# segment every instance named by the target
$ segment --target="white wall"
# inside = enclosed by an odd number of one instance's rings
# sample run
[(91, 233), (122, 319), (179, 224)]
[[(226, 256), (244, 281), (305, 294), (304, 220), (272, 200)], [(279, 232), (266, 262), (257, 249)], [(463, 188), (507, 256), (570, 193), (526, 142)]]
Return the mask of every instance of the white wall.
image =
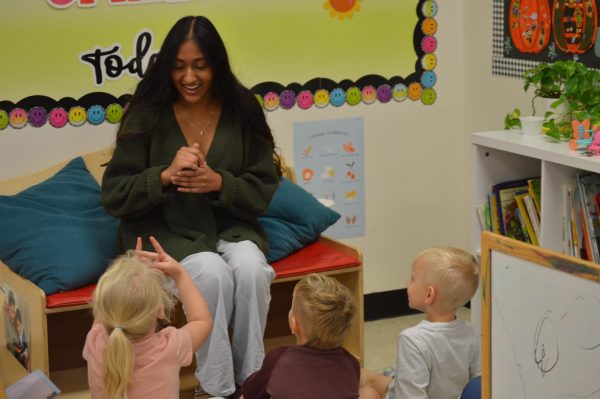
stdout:
[[(411, 261), (417, 252), (430, 245), (451, 245), (468, 248), (470, 211), (469, 166), (470, 151), (467, 132), (500, 128), (505, 109), (512, 107), (513, 86), (519, 88), (519, 83), (491, 77), (491, 1), (471, 1), (439, 0), (437, 66), (435, 70), (438, 78), (435, 88), (438, 95), (434, 105), (428, 106), (408, 100), (402, 103), (394, 102), (321, 109), (278, 111), (267, 114), (279, 146), (288, 160), (293, 160), (293, 122), (311, 120), (363, 116), (365, 122), (366, 236), (344, 241), (359, 248), (364, 252), (365, 293), (377, 292), (405, 288), (410, 275)], [(105, 123), (98, 127), (51, 129), (26, 128), (21, 130), (6, 129), (0, 132), (0, 179), (34, 171), (79, 153), (110, 146), (114, 138), (114, 127)]]
[(468, 21), (464, 31), (465, 64), (464, 71), (465, 117), (465, 132), (468, 134), (479, 131), (503, 129), (503, 121), (505, 114), (517, 107), (524, 112), (531, 110), (530, 100), (532, 96), (531, 91), (527, 94), (523, 89), (523, 81), (519, 79), (503, 77), (492, 75), (492, 1), (467, 1), (463, 1), (464, 7), (464, 21)]
[(35, 172), (67, 159), (83, 154), (112, 146), (115, 140), (116, 126), (105, 123), (95, 126), (87, 124), (83, 127), (76, 128), (68, 124), (64, 128), (56, 129), (47, 124), (41, 128), (36, 128), (29, 125), (21, 129), (8, 128), (0, 132), (0, 179), (7, 179)]
[(428, 106), (408, 100), (402, 103), (393, 102), (349, 107), (303, 110), (298, 109), (269, 113), (268, 117), (279, 144), (288, 160), (292, 160), (292, 125), (297, 121), (363, 116), (365, 121), (366, 225), (366, 236), (343, 241), (361, 248), (364, 254), (364, 283), (365, 293), (377, 292), (405, 288), (409, 278), (412, 259), (417, 252), (430, 245), (451, 245), (467, 248), (468, 236), (465, 202), (470, 198), (466, 190), (465, 171), (468, 154), (464, 145), (463, 108), (463, 16), (461, 7), (449, 5), (455, 1), (439, 1), (438, 30), (436, 34), (439, 44), (437, 52), (438, 64), (435, 70), (438, 78), (435, 88), (438, 95), (434, 105)]

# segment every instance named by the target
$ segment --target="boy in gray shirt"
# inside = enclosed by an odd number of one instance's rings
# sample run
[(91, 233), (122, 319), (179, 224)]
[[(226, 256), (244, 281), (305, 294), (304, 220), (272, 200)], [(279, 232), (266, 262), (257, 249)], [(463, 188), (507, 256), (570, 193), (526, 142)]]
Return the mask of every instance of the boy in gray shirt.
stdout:
[(413, 262), (411, 278), (407, 287), (409, 306), (426, 314), (426, 318), (417, 325), (401, 332), (398, 341), (398, 349), (395, 378), (363, 371), (361, 381), (361, 399), (418, 399), (422, 398), (437, 399), (457, 399), (470, 379), (481, 374), (480, 342), (470, 323), (456, 319), (456, 309), (466, 304), (472, 297), (476, 291), (479, 279), (479, 271), (476, 259), (470, 254), (460, 249), (448, 247), (433, 247), (420, 252)]

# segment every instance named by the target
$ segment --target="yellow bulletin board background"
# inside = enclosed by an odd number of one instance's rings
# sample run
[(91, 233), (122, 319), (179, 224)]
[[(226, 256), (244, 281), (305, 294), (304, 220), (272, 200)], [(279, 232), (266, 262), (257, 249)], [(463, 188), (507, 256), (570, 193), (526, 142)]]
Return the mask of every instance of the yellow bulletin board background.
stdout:
[[(0, 65), (0, 127), (23, 127), (11, 120), (11, 112), (29, 113), (36, 106), (48, 112), (57, 106), (67, 110), (80, 105), (85, 111), (95, 104), (106, 108), (111, 102), (125, 106), (152, 54), (157, 52), (167, 32), (177, 19), (186, 15), (206, 15), (215, 24), (227, 47), (233, 69), (242, 82), (254, 92), (267, 110), (352, 105), (361, 102), (419, 100), (428, 105), (435, 101), (436, 31), (437, 3), (433, 0), (308, 0), (302, 1), (256, 0), (13, 0), (1, 2), (0, 9), (3, 19), (0, 31), (3, 40), (3, 56)], [(83, 59), (95, 59), (95, 65)]]

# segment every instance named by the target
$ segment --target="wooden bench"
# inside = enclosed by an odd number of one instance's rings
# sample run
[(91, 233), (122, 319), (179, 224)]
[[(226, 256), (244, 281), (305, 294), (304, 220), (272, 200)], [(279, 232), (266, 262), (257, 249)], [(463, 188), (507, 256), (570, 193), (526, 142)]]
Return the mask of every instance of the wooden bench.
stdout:
[[(31, 330), (30, 354), (32, 370), (39, 368), (55, 382), (64, 394), (88, 391), (86, 365), (81, 355), (87, 332), (92, 324), (90, 305), (94, 284), (77, 289), (46, 296), (44, 291), (31, 282), (14, 273), (0, 261), (0, 282), (5, 283), (28, 305)], [(363, 362), (363, 292), (362, 253), (356, 249), (325, 237), (320, 237), (317, 241), (272, 264), (276, 272), (276, 277), (271, 286), (271, 301), (265, 335), (265, 345), (267, 350), (278, 346), (296, 343), (288, 328), (288, 313), (291, 303), (293, 287), (305, 275), (314, 272), (330, 275), (349, 288), (357, 300), (358, 313), (344, 346)], [(16, 179), (0, 183), (0, 195), (12, 195), (51, 176), (65, 164), (61, 164), (22, 180)], [(7, 350), (0, 350), (0, 383), (8, 386), (26, 374), (25, 370)], [(110, 157), (110, 151), (105, 150), (83, 156), (88, 168), (99, 182), (103, 171), (101, 167)], [(192, 389), (198, 383), (193, 374), (194, 365), (182, 370), (181, 391)], [(0, 316), (0, 343), (5, 349), (3, 318)], [(293, 180), (293, 170), (286, 167), (286, 176)], [(179, 308), (179, 319), (176, 323), (181, 323), (183, 314)]]

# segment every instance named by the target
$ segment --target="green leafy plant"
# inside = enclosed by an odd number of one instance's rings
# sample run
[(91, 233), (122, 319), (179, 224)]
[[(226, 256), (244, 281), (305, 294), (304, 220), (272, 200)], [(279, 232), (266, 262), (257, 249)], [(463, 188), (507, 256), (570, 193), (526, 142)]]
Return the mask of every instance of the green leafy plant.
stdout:
[(520, 120), (521, 112), (518, 108), (515, 108), (513, 112), (511, 113), (506, 114), (504, 121), (504, 127), (506, 130), (515, 129), (519, 129), (521, 128), (521, 124)]
[(563, 89), (563, 85), (566, 78), (566, 67), (563, 61), (558, 61), (552, 64), (544, 63), (539, 63), (536, 67), (526, 70), (523, 75), (524, 81), (524, 90), (527, 91), (530, 87), (534, 87), (534, 92), (536, 97), (554, 98), (558, 99), (562, 93)]
[(564, 101), (561, 97), (565, 92), (567, 81), (574, 76), (579, 76), (586, 73), (580, 69), (586, 66), (571, 59), (567, 61), (557, 61), (553, 63), (539, 63), (536, 67), (526, 70), (523, 75), (524, 83), (523, 90), (528, 91), (530, 87), (534, 88), (534, 95), (531, 100), (533, 115), (536, 115), (535, 104), (535, 100), (540, 97), (554, 99), (558, 100), (551, 105), (555, 109)]
[(563, 138), (570, 138), (572, 133), (572, 129), (571, 125), (570, 120), (566, 120), (558, 121), (554, 119), (549, 119), (544, 122), (543, 127), (543, 131), (545, 135), (552, 138), (556, 140), (560, 140)]

